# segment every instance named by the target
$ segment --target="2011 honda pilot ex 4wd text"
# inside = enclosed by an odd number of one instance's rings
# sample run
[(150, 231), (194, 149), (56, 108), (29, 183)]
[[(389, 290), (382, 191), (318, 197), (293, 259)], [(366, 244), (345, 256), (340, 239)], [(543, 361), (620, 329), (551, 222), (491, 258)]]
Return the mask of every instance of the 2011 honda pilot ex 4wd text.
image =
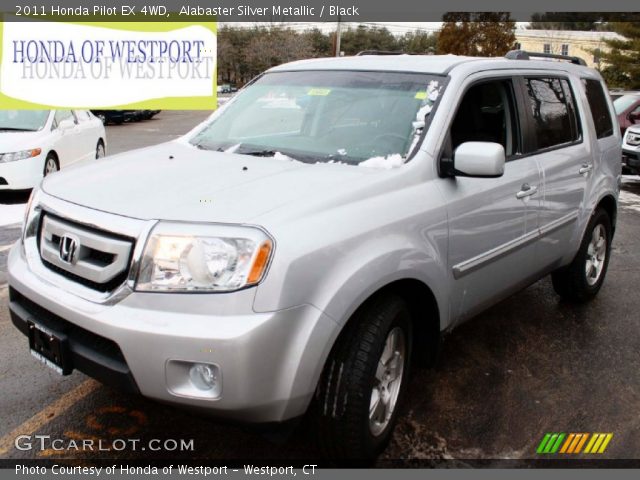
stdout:
[(450, 56), (363, 56), (295, 62), (270, 69), (183, 139), (95, 161), (46, 178), (31, 198), (22, 238), (9, 255), (10, 307), (14, 324), (27, 335), (32, 354), (64, 375), (76, 368), (100, 380), (158, 400), (195, 407), (226, 417), (251, 422), (282, 422), (308, 413), (316, 418), (322, 442), (335, 457), (371, 458), (381, 451), (391, 434), (406, 388), (412, 359), (430, 360), (442, 333), (550, 272), (558, 295), (576, 301), (587, 301), (599, 291), (605, 277), (615, 225), (620, 176), (621, 140), (612, 106), (599, 73), (574, 60), (535, 60), (519, 50), (504, 58), (484, 59)]

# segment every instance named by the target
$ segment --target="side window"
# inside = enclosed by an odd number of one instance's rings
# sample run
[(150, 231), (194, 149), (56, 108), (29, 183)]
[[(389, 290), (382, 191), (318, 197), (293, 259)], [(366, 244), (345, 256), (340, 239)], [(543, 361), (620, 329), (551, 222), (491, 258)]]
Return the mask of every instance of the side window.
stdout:
[(597, 80), (589, 79), (582, 79), (595, 127), (596, 133), (598, 139), (610, 136), (614, 134), (612, 119), (610, 113), (606, 96), (601, 83)]
[(55, 113), (54, 117), (53, 128), (57, 128), (60, 122), (66, 119), (70, 118), (74, 120), (75, 123), (75, 118), (71, 110), (57, 110)]
[(504, 148), (508, 158), (520, 152), (519, 143), (519, 134), (512, 84), (511, 80), (499, 80), (473, 85), (464, 95), (450, 129), (446, 154), (450, 156), (460, 144), (470, 141), (479, 141), (500, 143)]
[(75, 110), (74, 112), (76, 117), (80, 123), (87, 122), (92, 119), (89, 111), (87, 110)]
[(580, 137), (577, 122), (575, 104), (567, 81), (557, 78), (525, 78), (526, 102), (528, 103), (533, 120), (533, 131), (536, 150), (540, 150), (577, 141)]

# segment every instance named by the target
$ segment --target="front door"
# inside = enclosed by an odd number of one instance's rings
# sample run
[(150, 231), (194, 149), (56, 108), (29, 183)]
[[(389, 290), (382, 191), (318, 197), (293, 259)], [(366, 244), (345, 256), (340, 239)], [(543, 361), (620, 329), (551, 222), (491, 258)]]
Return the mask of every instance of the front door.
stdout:
[(521, 129), (513, 79), (481, 80), (467, 88), (450, 127), (443, 155), (451, 155), (460, 144), (469, 141), (497, 142), (504, 146), (507, 159), (504, 174), (498, 178), (470, 178), (460, 176), (441, 180), (440, 184), (448, 205), (449, 229), (449, 253), (448, 264), (452, 278), (451, 310), (454, 322), (464, 319), (518, 289), (530, 280), (534, 259), (534, 238), (537, 232), (540, 203), (541, 174), (535, 158), (521, 156)]

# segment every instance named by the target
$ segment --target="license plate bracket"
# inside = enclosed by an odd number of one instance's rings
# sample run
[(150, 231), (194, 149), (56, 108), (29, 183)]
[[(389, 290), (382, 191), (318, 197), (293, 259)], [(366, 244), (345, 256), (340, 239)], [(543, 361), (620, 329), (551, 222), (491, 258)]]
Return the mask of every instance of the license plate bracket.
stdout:
[(28, 322), (29, 340), (29, 345), (32, 355), (43, 363), (48, 366), (61, 375), (68, 375), (72, 372), (73, 368), (70, 361), (68, 350), (68, 344), (66, 336), (55, 333), (46, 328), (31, 321)]

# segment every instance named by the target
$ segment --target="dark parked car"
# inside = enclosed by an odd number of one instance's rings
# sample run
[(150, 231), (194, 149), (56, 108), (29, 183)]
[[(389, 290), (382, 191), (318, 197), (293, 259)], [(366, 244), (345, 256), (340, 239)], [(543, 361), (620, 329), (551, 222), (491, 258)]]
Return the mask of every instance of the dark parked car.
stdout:
[(92, 113), (101, 120), (105, 125), (110, 123), (121, 124), (127, 121), (135, 120), (139, 119), (138, 116), (140, 111), (136, 110), (91, 110)]
[(619, 122), (621, 133), (623, 135), (628, 127), (640, 123), (640, 92), (625, 92), (625, 94), (615, 99), (613, 103)]
[(93, 114), (102, 120), (105, 125), (109, 123), (121, 124), (125, 122), (144, 120), (150, 119), (162, 110), (92, 110)]
[(141, 119), (146, 120), (153, 118), (154, 116), (158, 114), (162, 110), (142, 110), (140, 115)]

